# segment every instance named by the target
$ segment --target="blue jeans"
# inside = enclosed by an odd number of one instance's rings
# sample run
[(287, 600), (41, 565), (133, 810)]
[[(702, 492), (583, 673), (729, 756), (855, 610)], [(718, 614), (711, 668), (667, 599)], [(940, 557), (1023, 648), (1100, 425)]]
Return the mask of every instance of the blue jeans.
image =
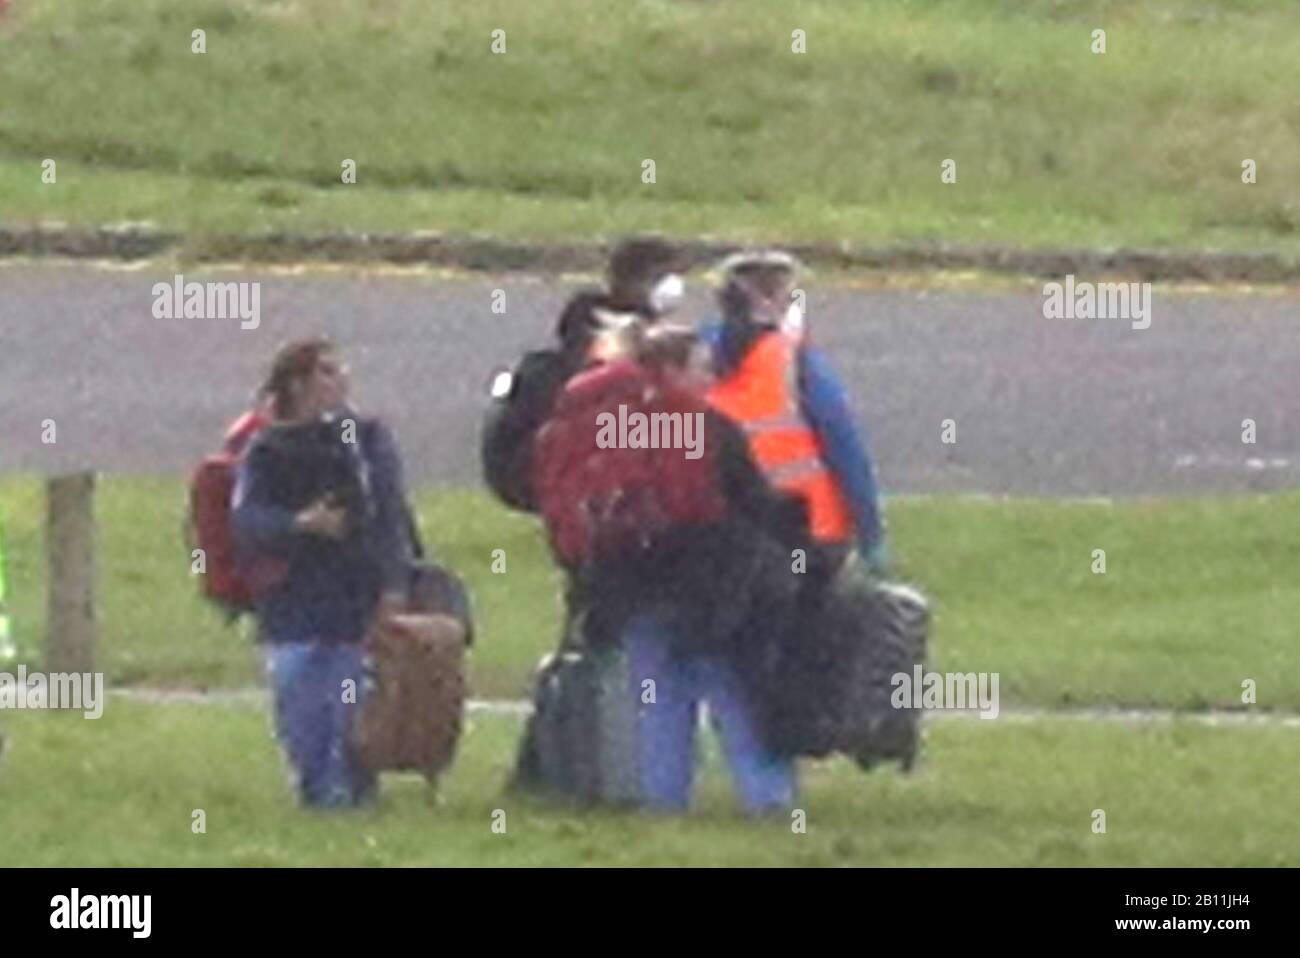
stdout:
[[(351, 724), (368, 688), (361, 647), (356, 644), (333, 644), (317, 641), (279, 643), (268, 646), (267, 665), (274, 701), (276, 734), (295, 772), (299, 794), (304, 805), (325, 808), (354, 807), (373, 795), (377, 780), (357, 763), (349, 739)], [(351, 679), (351, 695), (343, 684)]]
[[(756, 710), (734, 668), (721, 658), (675, 652), (664, 625), (652, 615), (641, 615), (630, 620), (622, 638), (628, 658), (629, 676), (638, 706), (637, 737), (641, 799), (648, 808), (684, 811), (689, 805), (695, 761), (695, 741), (699, 705), (705, 702), (717, 731), (740, 799), (747, 811), (756, 813), (786, 810), (794, 806), (796, 787), (795, 760), (770, 752), (762, 743)], [(645, 703), (645, 681), (654, 681), (654, 703)]]

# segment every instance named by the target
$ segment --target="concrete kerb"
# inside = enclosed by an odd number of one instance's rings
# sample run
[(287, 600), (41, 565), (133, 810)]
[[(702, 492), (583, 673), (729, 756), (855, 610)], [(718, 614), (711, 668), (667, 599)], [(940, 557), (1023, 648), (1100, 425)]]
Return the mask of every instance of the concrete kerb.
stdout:
[[(143, 225), (125, 225), (86, 229), (62, 226), (0, 227), (0, 258), (63, 258), (130, 262), (174, 254), (199, 263), (252, 262), (270, 264), (312, 263), (421, 265), (481, 272), (583, 273), (600, 272), (611, 243), (532, 242), (430, 233), (394, 234), (370, 233), (307, 234), (287, 232), (193, 238)], [(1054, 249), (1034, 250), (994, 247), (972, 247), (941, 244), (879, 247), (838, 244), (797, 244), (786, 247), (815, 268), (895, 273), (980, 271), (1008, 275), (1051, 277), (1069, 274), (1119, 276), (1154, 282), (1283, 284), (1300, 281), (1300, 262), (1272, 253), (1232, 253), (1215, 251)], [(733, 242), (705, 238), (680, 241), (691, 266), (708, 266), (739, 247)]]

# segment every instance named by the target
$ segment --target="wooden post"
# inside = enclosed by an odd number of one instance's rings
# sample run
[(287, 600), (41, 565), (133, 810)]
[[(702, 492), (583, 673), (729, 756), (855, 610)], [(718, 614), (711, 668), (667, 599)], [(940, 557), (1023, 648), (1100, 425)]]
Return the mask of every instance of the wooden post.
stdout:
[(47, 629), (45, 667), (48, 672), (93, 672), (97, 639), (95, 604), (94, 517), (93, 504), (95, 477), (92, 471), (49, 479), (47, 483), (47, 517), (46, 540), (49, 567)]

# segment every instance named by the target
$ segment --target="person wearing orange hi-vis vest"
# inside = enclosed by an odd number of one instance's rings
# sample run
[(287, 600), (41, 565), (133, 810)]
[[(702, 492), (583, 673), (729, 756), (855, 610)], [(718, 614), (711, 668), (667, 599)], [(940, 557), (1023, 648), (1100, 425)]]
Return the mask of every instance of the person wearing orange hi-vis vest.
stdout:
[(771, 486), (803, 508), (803, 564), (796, 548), (788, 568), (799, 585), (792, 605), (752, 618), (744, 630), (755, 648), (767, 650), (745, 659), (747, 684), (760, 707), (764, 742), (774, 755), (820, 757), (839, 751), (867, 770), (884, 761), (898, 761), (904, 770), (912, 768), (920, 748), (919, 711), (899, 709), (892, 703), (892, 675), (923, 667), (929, 636), (929, 608), (920, 592), (891, 580), (875, 472), (865, 439), (853, 415), (846, 390), (823, 352), (810, 340), (798, 288), (801, 267), (793, 257), (779, 250), (739, 253), (721, 264), (722, 282), (718, 297), (723, 320), (702, 332), (712, 349), (716, 379), (707, 400), (744, 430), (754, 461)]
[(869, 570), (882, 575), (888, 563), (875, 472), (866, 444), (852, 418), (846, 392), (823, 354), (808, 342), (803, 312), (794, 295), (801, 266), (796, 259), (778, 250), (738, 253), (721, 263), (722, 285), (718, 295), (723, 320), (703, 330), (702, 338), (711, 345), (717, 380), (707, 394), (710, 404), (738, 424), (747, 435), (754, 459), (774, 488), (803, 502), (807, 515), (809, 579), (828, 582), (855, 548)]

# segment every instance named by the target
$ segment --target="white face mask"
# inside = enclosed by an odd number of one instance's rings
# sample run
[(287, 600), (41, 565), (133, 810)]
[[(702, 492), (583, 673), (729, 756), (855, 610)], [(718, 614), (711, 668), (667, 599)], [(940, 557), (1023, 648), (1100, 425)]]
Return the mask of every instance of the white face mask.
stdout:
[(798, 304), (792, 302), (780, 326), (782, 332), (795, 339), (801, 338), (804, 332), (804, 318), (803, 313)]
[(656, 316), (661, 316), (670, 312), (678, 306), (684, 297), (684, 281), (680, 274), (670, 273), (659, 279), (649, 294), (648, 301), (649, 306)]

